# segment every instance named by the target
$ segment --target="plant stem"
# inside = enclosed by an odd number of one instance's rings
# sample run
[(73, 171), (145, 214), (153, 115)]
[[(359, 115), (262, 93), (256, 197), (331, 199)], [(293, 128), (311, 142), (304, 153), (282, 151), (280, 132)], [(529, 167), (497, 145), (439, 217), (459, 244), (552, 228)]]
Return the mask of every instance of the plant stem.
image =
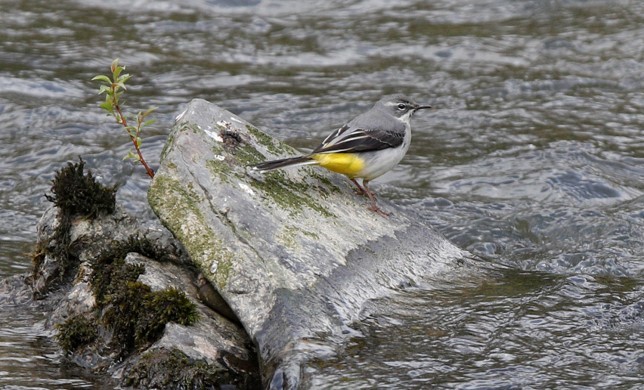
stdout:
[[(153, 169), (149, 167), (149, 166), (145, 160), (141, 151), (136, 141), (136, 138), (128, 132), (130, 138), (134, 145), (134, 147), (138, 155), (140, 163), (142, 164), (147, 174), (150, 178), (154, 178), (155, 173), (154, 173)], [(120, 106), (115, 102), (114, 107), (119, 117), (119, 123), (125, 128), (127, 128), (127, 122), (125, 117), (121, 111)]]

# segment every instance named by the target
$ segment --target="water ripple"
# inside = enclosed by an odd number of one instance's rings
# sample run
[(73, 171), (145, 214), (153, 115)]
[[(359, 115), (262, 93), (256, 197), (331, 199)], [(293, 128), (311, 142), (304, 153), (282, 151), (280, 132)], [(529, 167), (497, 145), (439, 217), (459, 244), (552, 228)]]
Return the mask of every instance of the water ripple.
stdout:
[[(408, 208), (460, 246), (516, 272), (467, 277), (451, 286), (435, 280), (388, 302), (367, 307), (361, 333), (335, 361), (320, 362), (313, 388), (418, 388), (433, 385), (454, 388), (582, 387), (585, 382), (604, 387), (635, 387), (641, 378), (644, 215), (644, 63), (640, 60), (644, 47), (644, 1), (440, 0), (436, 2), (364, 0), (322, 2), (195, 0), (180, 3), (164, 1), (32, 1), (16, 4), (0, 14), (3, 38), (0, 42), (0, 198), (1, 276), (23, 272), (30, 266), (27, 254), (35, 237), (34, 225), (48, 204), (44, 199), (55, 170), (81, 155), (102, 181), (120, 185), (119, 199), (130, 211), (150, 214), (145, 195), (148, 182), (140, 168), (122, 160), (130, 146), (126, 136), (97, 109), (96, 87), (90, 77), (103, 72), (116, 55), (134, 75), (127, 102), (134, 111), (158, 105), (157, 124), (144, 135), (144, 151), (155, 167), (174, 116), (194, 97), (213, 101), (303, 150), (309, 150), (326, 134), (370, 106), (384, 93), (404, 92), (437, 108), (415, 116), (412, 147), (401, 165), (374, 184), (380, 195)], [(61, 373), (54, 346), (40, 344), (38, 331), (28, 327), (41, 317), (15, 319), (3, 311), (0, 340), (9, 352), (0, 372), (0, 386), (10, 382), (28, 387), (87, 386), (76, 374)]]

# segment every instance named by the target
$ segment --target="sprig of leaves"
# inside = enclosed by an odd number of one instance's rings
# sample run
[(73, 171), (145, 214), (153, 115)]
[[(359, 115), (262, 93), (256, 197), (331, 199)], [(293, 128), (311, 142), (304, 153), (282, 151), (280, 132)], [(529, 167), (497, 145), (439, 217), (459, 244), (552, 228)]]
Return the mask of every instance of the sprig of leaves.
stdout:
[(115, 118), (117, 123), (123, 127), (129, 136), (134, 146), (134, 151), (130, 150), (124, 158), (140, 162), (145, 169), (147, 174), (152, 178), (154, 177), (154, 171), (149, 166), (145, 160), (140, 149), (142, 142), (141, 133), (143, 128), (154, 123), (154, 120), (146, 119), (157, 108), (149, 108), (148, 110), (139, 112), (136, 117), (136, 125), (128, 125), (128, 121), (122, 111), (121, 107), (124, 103), (120, 98), (127, 89), (126, 84), (130, 79), (131, 75), (123, 72), (126, 67), (119, 65), (119, 59), (117, 58), (111, 63), (110, 70), (112, 74), (111, 78), (107, 75), (98, 75), (92, 78), (93, 81), (99, 81), (101, 84), (99, 88), (99, 95), (105, 94), (105, 99), (100, 105), (107, 113)]

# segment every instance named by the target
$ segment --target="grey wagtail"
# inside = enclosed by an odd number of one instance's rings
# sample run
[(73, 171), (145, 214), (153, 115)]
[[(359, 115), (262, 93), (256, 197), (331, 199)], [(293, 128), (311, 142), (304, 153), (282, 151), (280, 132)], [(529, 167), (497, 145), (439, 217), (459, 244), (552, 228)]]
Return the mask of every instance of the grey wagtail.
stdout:
[[(383, 215), (389, 215), (377, 207), (375, 193), (367, 187), (369, 182), (394, 168), (402, 159), (408, 150), (411, 139), (411, 129), (410, 120), (415, 111), (432, 107), (428, 105), (420, 105), (401, 95), (390, 95), (382, 98), (368, 111), (359, 115), (337, 130), (328, 135), (311, 153), (297, 157), (267, 161), (253, 167), (261, 172), (290, 166), (307, 165), (318, 165), (331, 171), (346, 175), (358, 188), (358, 194), (367, 196), (371, 203), (368, 209)], [(358, 184), (357, 178), (362, 178), (362, 185)]]

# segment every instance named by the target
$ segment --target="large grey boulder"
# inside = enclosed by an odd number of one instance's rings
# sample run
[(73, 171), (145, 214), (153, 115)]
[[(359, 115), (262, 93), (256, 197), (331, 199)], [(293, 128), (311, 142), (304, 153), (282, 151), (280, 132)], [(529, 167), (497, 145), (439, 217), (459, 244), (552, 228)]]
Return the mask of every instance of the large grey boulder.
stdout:
[(295, 155), (295, 150), (275, 140), (235, 115), (203, 100), (193, 100), (179, 117), (163, 151), (161, 163), (148, 194), (150, 204), (163, 223), (175, 235), (232, 308), (258, 347), (262, 366), (264, 384), (273, 388), (307, 387), (316, 375), (316, 367), (306, 364), (312, 359), (338, 352), (349, 337), (357, 334), (350, 326), (361, 318), (361, 310), (368, 301), (390, 295), (433, 276), (451, 278), (467, 269), (471, 256), (453, 245), (416, 217), (381, 198), (380, 206), (393, 213), (388, 219), (368, 210), (366, 200), (355, 193), (346, 178), (311, 167), (294, 168), (262, 174), (248, 167), (264, 160)]

